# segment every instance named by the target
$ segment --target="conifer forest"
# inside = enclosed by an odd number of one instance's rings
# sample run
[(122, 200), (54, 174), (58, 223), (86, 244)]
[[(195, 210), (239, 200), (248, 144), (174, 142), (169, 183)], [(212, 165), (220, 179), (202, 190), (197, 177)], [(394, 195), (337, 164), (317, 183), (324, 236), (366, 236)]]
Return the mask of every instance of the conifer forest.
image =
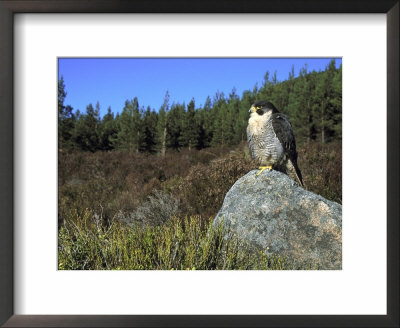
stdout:
[(289, 116), (299, 145), (313, 141), (324, 143), (341, 140), (342, 68), (336, 69), (334, 59), (323, 72), (308, 72), (306, 67), (302, 68), (299, 77), (294, 78), (294, 71), (290, 72), (286, 81), (277, 81), (276, 73), (265, 72), (263, 85), (258, 88), (257, 84), (239, 96), (234, 88), (229, 95), (217, 92), (209, 96), (201, 107), (196, 106), (197, 100), (193, 99), (188, 103), (170, 103), (167, 90), (163, 103), (156, 109), (141, 104), (135, 95), (125, 101), (125, 105), (116, 115), (110, 107), (106, 115), (100, 117), (100, 103), (88, 104), (85, 112), (81, 112), (64, 103), (67, 87), (62, 77), (59, 82), (58, 91), (59, 148), (63, 150), (101, 151), (120, 150), (131, 152), (144, 152), (149, 153), (164, 152), (169, 149), (179, 151), (184, 148), (193, 149), (201, 149), (213, 146), (236, 145), (245, 140), (249, 108), (256, 100), (270, 100), (278, 110)]

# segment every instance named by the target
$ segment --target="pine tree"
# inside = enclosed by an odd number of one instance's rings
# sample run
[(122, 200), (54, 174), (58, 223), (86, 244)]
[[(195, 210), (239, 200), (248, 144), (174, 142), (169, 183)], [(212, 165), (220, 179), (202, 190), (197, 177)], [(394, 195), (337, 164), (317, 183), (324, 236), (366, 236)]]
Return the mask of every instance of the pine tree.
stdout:
[(79, 148), (85, 151), (89, 151), (94, 152), (100, 148), (100, 139), (99, 126), (100, 122), (99, 113), (99, 104), (97, 104), (95, 109), (92, 104), (89, 104), (86, 109), (86, 114), (82, 115), (79, 115), (79, 119), (77, 121), (74, 132), (73, 137), (76, 143)]
[(213, 146), (220, 145), (224, 144), (224, 137), (223, 124), (227, 110), (226, 100), (223, 93), (217, 92), (214, 98), (213, 105), (211, 111), (211, 115), (213, 128), (212, 139), (211, 143)]
[(333, 59), (328, 65), (325, 71), (321, 73), (321, 77), (317, 83), (315, 95), (315, 104), (318, 122), (318, 128), (320, 132), (321, 142), (324, 143), (332, 140), (336, 136), (342, 134), (337, 132), (337, 129), (341, 129), (341, 77), (337, 77), (337, 72), (335, 62)]
[(62, 75), (58, 83), (58, 143), (59, 149), (68, 148), (72, 148), (73, 146), (72, 136), (75, 123), (75, 118), (73, 113), (73, 109), (70, 105), (65, 106), (64, 103), (67, 94), (65, 90), (65, 84)]
[(172, 148), (176, 150), (180, 150), (182, 146), (185, 145), (183, 137), (184, 128), (183, 123), (184, 125), (185, 113), (185, 104), (177, 104), (173, 103), (168, 114), (167, 126), (166, 143), (167, 147)]
[(294, 65), (292, 65), (291, 70), (289, 73), (287, 81), (282, 82), (282, 94), (281, 101), (282, 101), (279, 106), (281, 106), (280, 108), (284, 113), (288, 113), (289, 109), (288, 110), (290, 95), (294, 92), (294, 88), (295, 80), (294, 78), (295, 74)]
[(198, 147), (199, 127), (196, 118), (195, 103), (193, 98), (189, 103), (187, 107), (187, 111), (184, 116), (182, 136), (183, 145), (187, 146), (190, 151), (194, 147)]
[(270, 83), (269, 76), (270, 78), (270, 72), (268, 71), (267, 70), (264, 76), (263, 84), (261, 89), (267, 89)]
[(273, 84), (270, 80), (270, 73), (271, 72), (267, 71), (264, 76), (264, 79), (262, 87), (261, 87), (256, 96), (256, 100), (272, 100), (273, 90)]
[(157, 115), (156, 137), (156, 148), (161, 152), (162, 156), (165, 156), (165, 152), (166, 142), (165, 144), (166, 138), (166, 116), (167, 114), (165, 110), (161, 107)]
[(300, 70), (300, 75), (296, 81), (293, 92), (289, 97), (288, 113), (295, 132), (298, 143), (307, 142), (315, 138), (315, 128), (312, 103), (312, 97), (315, 86), (314, 81), (311, 76), (307, 71), (307, 67), (305, 66)]
[(277, 71), (275, 70), (271, 81), (271, 85), (273, 86), (277, 85), (279, 81), (278, 82), (277, 75)]
[(118, 132), (116, 120), (114, 119), (114, 115), (111, 110), (111, 107), (108, 107), (107, 113), (103, 118), (100, 125), (101, 137), (100, 148), (103, 150), (110, 150), (114, 149), (113, 142), (117, 137)]
[(165, 114), (162, 121), (161, 120), (162, 125), (161, 128), (162, 132), (161, 137), (161, 153), (163, 157), (165, 157), (166, 151), (167, 128), (168, 120), (169, 100), (170, 96), (168, 90), (167, 90), (165, 95), (163, 104), (161, 107), (160, 111), (164, 112)]
[(224, 128), (226, 129), (225, 138), (225, 142), (230, 145), (234, 145), (238, 144), (241, 140), (241, 132), (238, 128), (238, 124), (240, 109), (240, 99), (236, 92), (236, 88), (234, 87), (229, 95), (227, 110), (227, 116), (225, 119)]
[(251, 106), (255, 101), (255, 97), (251, 91), (247, 90), (243, 92), (242, 99), (239, 104), (239, 111), (237, 119), (235, 126), (235, 129), (236, 143), (241, 142), (247, 140), (247, 135), (246, 131), (248, 123), (249, 115), (249, 110)]
[(143, 141), (142, 145), (141, 150), (151, 153), (155, 152), (156, 151), (157, 139), (157, 116), (155, 112), (151, 111), (150, 107), (147, 107), (146, 111), (144, 112), (143, 121)]
[(195, 120), (197, 125), (198, 131), (198, 133), (196, 137), (196, 141), (197, 149), (202, 149), (206, 147), (207, 147), (207, 138), (205, 122), (206, 120), (206, 113), (203, 106), (203, 108), (200, 108), (195, 111)]
[(64, 107), (64, 101), (66, 97), (67, 94), (65, 90), (65, 85), (64, 80), (62, 75), (58, 82), (58, 112), (59, 118), (63, 116), (62, 115)]
[(342, 140), (342, 64), (339, 68), (335, 73), (333, 80), (333, 86), (332, 84), (334, 94), (332, 100), (332, 104), (334, 109), (333, 112), (333, 125), (334, 135), (335, 139)]
[(117, 137), (117, 148), (125, 150), (131, 152), (139, 152), (141, 144), (142, 136), (142, 123), (141, 114), (139, 110), (139, 106), (138, 99), (135, 97), (132, 101), (126, 100), (124, 108), (118, 120), (119, 129)]
[(214, 116), (212, 112), (212, 102), (210, 97), (208, 96), (206, 99), (205, 103), (202, 110), (203, 112), (203, 121), (202, 130), (204, 130), (204, 142), (203, 140), (204, 147), (208, 147), (211, 146), (212, 138), (213, 138), (213, 134)]

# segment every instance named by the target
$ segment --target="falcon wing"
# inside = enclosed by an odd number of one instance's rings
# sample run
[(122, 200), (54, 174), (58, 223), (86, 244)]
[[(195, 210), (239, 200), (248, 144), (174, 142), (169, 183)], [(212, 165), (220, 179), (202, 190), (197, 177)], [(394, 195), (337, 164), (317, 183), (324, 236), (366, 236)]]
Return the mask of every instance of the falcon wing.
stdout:
[(291, 160), (297, 161), (297, 156), (295, 140), (291, 124), (286, 116), (280, 113), (277, 113), (272, 115), (272, 125), (276, 136), (280, 142), (285, 152)]
[(277, 113), (272, 115), (272, 126), (274, 130), (276, 136), (281, 144), (291, 163), (292, 164), (298, 179), (301, 185), (303, 186), (302, 176), (300, 171), (297, 165), (297, 156), (296, 145), (292, 127), (287, 117), (281, 113)]

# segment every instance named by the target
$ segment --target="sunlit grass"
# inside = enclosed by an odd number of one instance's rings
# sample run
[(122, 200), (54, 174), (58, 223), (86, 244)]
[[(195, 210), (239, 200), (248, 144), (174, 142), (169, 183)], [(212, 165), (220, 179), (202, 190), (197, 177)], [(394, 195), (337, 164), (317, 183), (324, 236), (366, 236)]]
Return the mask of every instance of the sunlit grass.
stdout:
[(154, 227), (128, 226), (124, 223), (114, 220), (110, 226), (106, 227), (101, 224), (99, 218), (89, 211), (82, 216), (72, 215), (59, 230), (59, 270), (246, 270), (250, 269), (271, 270), (280, 270), (293, 269), (288, 260), (278, 256), (259, 251), (250, 251), (250, 246), (235, 236), (225, 237), (225, 232), (222, 223), (214, 227), (211, 220), (207, 222), (196, 217), (182, 219), (172, 218), (167, 224)]

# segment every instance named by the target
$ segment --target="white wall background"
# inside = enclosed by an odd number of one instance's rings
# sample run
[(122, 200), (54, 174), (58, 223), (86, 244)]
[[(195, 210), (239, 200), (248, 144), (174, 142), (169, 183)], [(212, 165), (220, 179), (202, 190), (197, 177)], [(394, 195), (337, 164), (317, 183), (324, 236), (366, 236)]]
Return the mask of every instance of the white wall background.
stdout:
[[(386, 314), (386, 15), (204, 15), (18, 14), (15, 18), (15, 183), (15, 314)], [(57, 271), (57, 56), (127, 56), (167, 56), (326, 57), (343, 57), (343, 271), (271, 272), (256, 271), (206, 272), (125, 271), (119, 272), (65, 272)]]

